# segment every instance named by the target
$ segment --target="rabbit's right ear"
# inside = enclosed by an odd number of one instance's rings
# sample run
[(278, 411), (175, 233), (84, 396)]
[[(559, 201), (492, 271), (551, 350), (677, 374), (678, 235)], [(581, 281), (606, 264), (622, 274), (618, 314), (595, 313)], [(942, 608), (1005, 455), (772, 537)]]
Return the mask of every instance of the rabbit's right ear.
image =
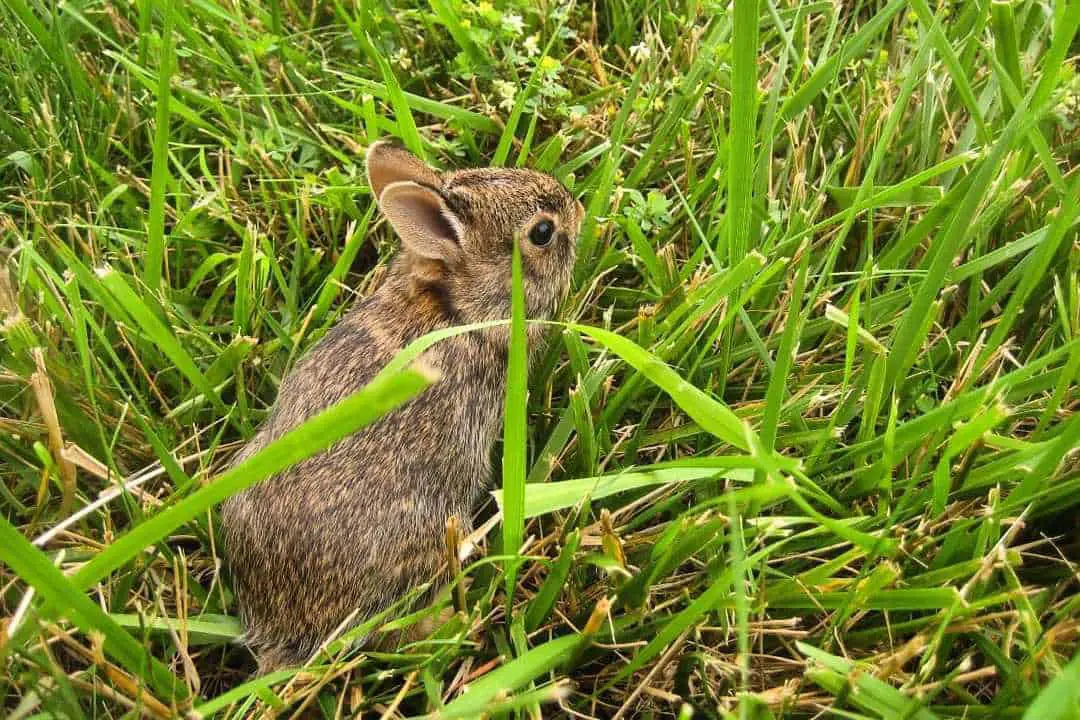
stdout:
[(376, 200), (381, 202), (382, 193), (386, 187), (395, 182), (409, 181), (423, 185), (439, 186), (441, 182), (437, 172), (407, 150), (389, 141), (374, 142), (368, 149), (366, 155), (366, 165), (368, 181)]
[(395, 229), (406, 249), (422, 257), (438, 260), (449, 260), (459, 251), (462, 234), (462, 227), (459, 219), (447, 206), (440, 194), (430, 187), (410, 181), (392, 182), (384, 188), (379, 199), (380, 208)]

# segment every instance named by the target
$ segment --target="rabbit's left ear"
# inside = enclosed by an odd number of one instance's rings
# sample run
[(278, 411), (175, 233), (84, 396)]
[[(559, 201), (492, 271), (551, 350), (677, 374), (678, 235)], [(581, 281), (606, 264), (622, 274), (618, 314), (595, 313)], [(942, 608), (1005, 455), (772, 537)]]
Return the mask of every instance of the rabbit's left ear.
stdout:
[(425, 258), (445, 261), (453, 257), (459, 251), (463, 228), (459, 219), (447, 206), (440, 194), (430, 187), (411, 181), (392, 182), (382, 190), (379, 200), (380, 209), (393, 226), (407, 250)]
[(381, 203), (382, 193), (392, 183), (408, 181), (422, 185), (439, 186), (441, 182), (437, 172), (407, 150), (389, 141), (378, 141), (367, 149), (366, 162), (368, 181), (376, 200)]

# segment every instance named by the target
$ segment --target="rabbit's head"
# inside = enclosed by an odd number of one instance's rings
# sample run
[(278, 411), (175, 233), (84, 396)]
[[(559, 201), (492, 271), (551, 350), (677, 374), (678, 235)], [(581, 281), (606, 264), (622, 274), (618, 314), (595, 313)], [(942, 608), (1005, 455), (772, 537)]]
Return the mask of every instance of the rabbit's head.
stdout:
[(528, 316), (535, 319), (551, 318), (568, 289), (575, 258), (578, 231), (584, 213), (582, 207), (558, 181), (546, 174), (524, 169), (482, 168), (440, 173), (403, 148), (383, 140), (372, 145), (367, 152), (367, 178), (381, 210), (402, 240), (402, 251), (398, 263), (416, 292), (428, 298), (434, 311), (446, 315), (455, 325), (510, 317), (512, 243), (519, 243)]

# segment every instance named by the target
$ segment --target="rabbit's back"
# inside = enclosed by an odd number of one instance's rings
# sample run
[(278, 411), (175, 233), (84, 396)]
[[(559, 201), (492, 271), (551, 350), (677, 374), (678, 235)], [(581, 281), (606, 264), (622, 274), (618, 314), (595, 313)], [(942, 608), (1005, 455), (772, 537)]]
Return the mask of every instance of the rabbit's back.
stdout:
[[(227, 551), (234, 587), (244, 617), (249, 645), (287, 661), (303, 661), (319, 643), (352, 615), (359, 621), (386, 608), (417, 584), (433, 577), (442, 562), (446, 519), (454, 514), (468, 527), (471, 511), (491, 474), (489, 450), (499, 428), (505, 368), (495, 353), (482, 353), (483, 334), (454, 337), (427, 350), (422, 359), (440, 373), (441, 380), (418, 397), (332, 447), (232, 497), (223, 507)], [(327, 334), (283, 381), (272, 415), (240, 455), (246, 456), (365, 385), (406, 343), (432, 329), (412, 318), (402, 318), (389, 298), (395, 290), (389, 288), (363, 302)], [(289, 646), (281, 647), (280, 638), (290, 638)]]

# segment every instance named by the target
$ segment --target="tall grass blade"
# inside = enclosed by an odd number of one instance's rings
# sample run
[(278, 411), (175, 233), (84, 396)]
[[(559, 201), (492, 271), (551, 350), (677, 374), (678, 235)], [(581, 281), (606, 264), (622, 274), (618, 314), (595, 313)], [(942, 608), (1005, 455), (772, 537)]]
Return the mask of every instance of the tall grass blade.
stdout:
[(502, 468), (503, 498), (503, 553), (509, 557), (505, 566), (507, 606), (511, 606), (516, 583), (517, 559), (513, 557), (522, 545), (524, 530), (524, 507), (527, 454), (527, 372), (528, 354), (525, 315), (525, 303), (520, 245), (517, 237), (513, 244), (510, 339), (505, 404)]
[(726, 225), (728, 231), (726, 259), (730, 263), (736, 262), (747, 253), (754, 238), (751, 227), (751, 210), (754, 186), (753, 178), (754, 142), (756, 138), (758, 29), (759, 21), (757, 0), (737, 0), (734, 4), (734, 34), (732, 70), (731, 126), (729, 139), (728, 184), (728, 209)]
[(161, 33), (161, 48), (158, 64), (158, 88), (156, 98), (156, 117), (154, 129), (153, 155), (150, 204), (147, 231), (147, 242), (144, 273), (144, 281), (151, 291), (157, 291), (160, 287), (166, 255), (166, 240), (164, 228), (165, 212), (165, 192), (169, 177), (169, 149), (171, 84), (173, 71), (172, 10), (173, 0), (165, 0), (162, 6), (163, 22)]

